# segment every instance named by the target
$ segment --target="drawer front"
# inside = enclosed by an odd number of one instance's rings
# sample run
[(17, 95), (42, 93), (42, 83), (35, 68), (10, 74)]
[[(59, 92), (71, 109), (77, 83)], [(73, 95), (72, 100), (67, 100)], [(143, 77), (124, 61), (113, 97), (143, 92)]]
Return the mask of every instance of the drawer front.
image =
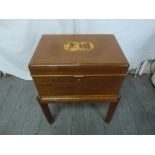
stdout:
[(89, 76), (77, 75), (79, 76), (33, 76), (33, 79), (37, 88), (38, 92), (41, 97), (46, 96), (56, 96), (75, 95), (105, 95), (118, 94), (123, 80), (125, 76)]

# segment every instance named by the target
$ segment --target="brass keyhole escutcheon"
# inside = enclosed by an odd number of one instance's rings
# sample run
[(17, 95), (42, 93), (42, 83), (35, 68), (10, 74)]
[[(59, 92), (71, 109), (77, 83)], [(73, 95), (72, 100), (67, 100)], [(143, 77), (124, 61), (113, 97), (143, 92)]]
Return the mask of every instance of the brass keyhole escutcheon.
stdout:
[(81, 78), (84, 78), (84, 75), (74, 75), (74, 76), (79, 83), (81, 80)]
[(77, 81), (81, 81), (81, 79), (79, 78), (77, 78)]

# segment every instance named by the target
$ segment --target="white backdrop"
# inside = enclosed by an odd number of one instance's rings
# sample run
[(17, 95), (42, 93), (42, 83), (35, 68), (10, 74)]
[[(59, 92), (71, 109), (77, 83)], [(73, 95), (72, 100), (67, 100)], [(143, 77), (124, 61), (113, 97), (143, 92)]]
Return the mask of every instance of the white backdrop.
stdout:
[(8, 73), (24, 79), (31, 79), (27, 66), (42, 34), (67, 34), (78, 33), (82, 34), (109, 33), (115, 34), (115, 35), (127, 58), (130, 64), (130, 68), (136, 68), (142, 60), (151, 59), (155, 59), (155, 20), (0, 20), (0, 71)]

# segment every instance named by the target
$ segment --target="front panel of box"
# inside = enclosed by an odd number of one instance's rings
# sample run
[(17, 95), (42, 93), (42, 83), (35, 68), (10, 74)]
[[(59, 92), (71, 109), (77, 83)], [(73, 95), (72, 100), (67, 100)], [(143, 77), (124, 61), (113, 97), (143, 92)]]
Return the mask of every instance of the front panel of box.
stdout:
[(120, 87), (124, 78), (124, 76), (116, 76), (118, 75), (112, 76), (105, 75), (95, 76), (84, 75), (66, 76), (62, 76), (58, 75), (60, 76), (38, 76), (33, 77), (33, 78), (39, 94), (39, 96), (44, 97), (48, 97), (59, 96), (80, 95), (117, 95), (119, 92)]

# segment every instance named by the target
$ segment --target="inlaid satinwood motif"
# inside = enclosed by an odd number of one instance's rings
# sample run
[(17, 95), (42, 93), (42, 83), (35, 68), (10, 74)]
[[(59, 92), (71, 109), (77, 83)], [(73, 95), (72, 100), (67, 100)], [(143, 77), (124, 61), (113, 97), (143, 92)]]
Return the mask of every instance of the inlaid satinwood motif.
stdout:
[(86, 52), (90, 51), (94, 49), (94, 44), (90, 42), (66, 42), (64, 45), (64, 49), (68, 51), (79, 51)]

